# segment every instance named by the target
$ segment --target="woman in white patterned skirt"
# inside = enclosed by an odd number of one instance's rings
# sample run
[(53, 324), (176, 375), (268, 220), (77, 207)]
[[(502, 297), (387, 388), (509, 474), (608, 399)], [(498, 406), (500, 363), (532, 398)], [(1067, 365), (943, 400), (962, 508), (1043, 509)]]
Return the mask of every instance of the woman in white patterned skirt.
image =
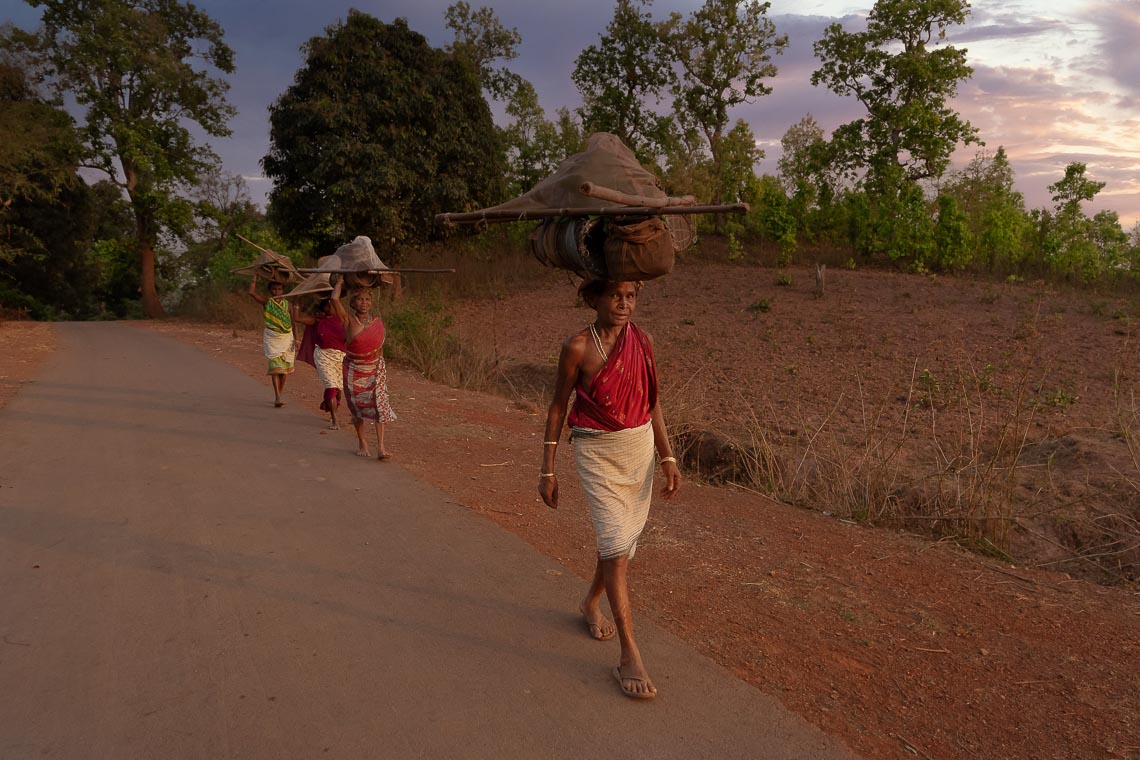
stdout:
[[(664, 498), (672, 498), (680, 488), (681, 476), (671, 449), (657, 390), (657, 378), (651, 338), (631, 321), (640, 287), (636, 282), (585, 281), (579, 291), (585, 303), (596, 311), (595, 321), (563, 343), (553, 398), (548, 411), (538, 492), (550, 508), (558, 507), (559, 486), (553, 465), (572, 390), (577, 395), (569, 415), (576, 468), (583, 485), (597, 539), (597, 563), (593, 581), (580, 609), (591, 637), (606, 641), (617, 634), (621, 645), (620, 663), (612, 672), (625, 695), (639, 699), (653, 699), (657, 691), (646, 670), (634, 637), (627, 585), (627, 569), (648, 516), (657, 453), (665, 481)], [(605, 592), (617, 627), (601, 613), (600, 599)]]
[(339, 430), (337, 414), (343, 391), (343, 364), (345, 356), (345, 336), (343, 324), (336, 314), (331, 298), (325, 298), (319, 303), (314, 316), (296, 313), (293, 320), (308, 326), (297, 354), (297, 360), (313, 364), (324, 389), (323, 398), (319, 408), (330, 414), (330, 429)]

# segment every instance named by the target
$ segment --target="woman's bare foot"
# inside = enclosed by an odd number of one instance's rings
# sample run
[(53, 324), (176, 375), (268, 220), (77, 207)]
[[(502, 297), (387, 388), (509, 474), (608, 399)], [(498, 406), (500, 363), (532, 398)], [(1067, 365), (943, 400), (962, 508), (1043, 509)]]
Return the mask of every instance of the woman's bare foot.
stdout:
[(587, 602), (583, 600), (579, 608), (591, 637), (599, 641), (607, 641), (613, 638), (616, 632), (616, 627), (601, 611), (596, 602), (592, 608), (588, 607)]
[(370, 450), (366, 446), (359, 448), (356, 454), (359, 457), (370, 458), (371, 456)]
[(328, 429), (331, 430), (339, 430), (340, 426), (334, 422), (331, 422)]
[(381, 450), (378, 456), (378, 460), (383, 461), (391, 459), (393, 455), (389, 451), (385, 450)]
[(618, 682), (622, 691), (626, 696), (636, 699), (651, 699), (656, 696), (657, 691), (642, 664), (638, 663), (624, 663), (613, 669), (613, 675)]
[(284, 402), (280, 400), (276, 400), (274, 403), (274, 407), (277, 408), (283, 407), (285, 404)]

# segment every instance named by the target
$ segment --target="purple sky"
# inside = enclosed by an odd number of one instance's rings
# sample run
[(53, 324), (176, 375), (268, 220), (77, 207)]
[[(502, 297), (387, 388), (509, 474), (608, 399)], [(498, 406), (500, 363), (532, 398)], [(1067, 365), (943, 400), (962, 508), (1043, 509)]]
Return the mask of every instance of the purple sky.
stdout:
[[(1109, 183), (1088, 210), (1116, 209), (1127, 228), (1140, 220), (1140, 2), (1125, 0), (1050, 2), (1043, 0), (977, 0), (967, 26), (954, 30), (949, 41), (966, 49), (975, 76), (961, 86), (955, 107), (978, 128), (988, 151), (1004, 145), (1016, 170), (1017, 184), (1031, 207), (1051, 205), (1046, 187), (1061, 177), (1067, 162), (1086, 161), (1090, 178)], [(234, 136), (213, 143), (227, 170), (244, 175), (255, 199), (262, 201), (268, 188), (258, 164), (268, 147), (267, 106), (285, 90), (302, 61), (300, 45), (355, 7), (387, 21), (401, 16), (437, 46), (451, 40), (442, 18), (450, 0), (362, 0), (358, 2), (298, 0), (206, 0), (196, 3), (222, 24), (238, 61), (229, 98), (240, 112), (231, 124)], [(810, 112), (826, 131), (862, 114), (859, 105), (809, 84), (816, 65), (811, 48), (829, 22), (840, 21), (849, 29), (859, 24), (873, 3), (836, 0), (773, 1), (769, 13), (779, 32), (789, 34), (790, 46), (776, 61), (779, 69), (772, 94), (737, 109), (731, 116), (747, 120), (767, 155), (759, 170), (774, 173), (780, 138), (788, 127)], [(612, 14), (612, 0), (579, 0), (573, 3), (542, 0), (502, 0), (490, 4), (504, 23), (519, 30), (523, 39), (519, 57), (510, 67), (534, 83), (550, 116), (558, 106), (577, 106), (580, 102), (569, 76), (580, 49), (595, 41)], [(15, 0), (0, 0), (0, 18), (26, 28), (34, 27), (39, 12)], [(652, 9), (656, 19), (698, 7), (697, 0), (657, 0)], [(958, 166), (973, 157), (973, 147), (956, 155)]]

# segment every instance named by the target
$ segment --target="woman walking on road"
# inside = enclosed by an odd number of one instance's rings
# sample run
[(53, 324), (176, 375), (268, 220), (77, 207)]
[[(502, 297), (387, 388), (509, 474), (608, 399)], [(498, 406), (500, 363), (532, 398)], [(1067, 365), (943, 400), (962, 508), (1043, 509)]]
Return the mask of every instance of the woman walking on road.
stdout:
[(310, 316), (298, 313), (294, 315), (294, 320), (308, 326), (297, 355), (298, 360), (313, 364), (324, 389), (323, 398), (319, 408), (330, 414), (330, 429), (339, 430), (337, 411), (341, 400), (343, 387), (343, 367), (346, 346), (344, 326), (337, 314), (331, 298), (325, 298), (318, 304), (315, 315)]
[(283, 296), (285, 287), (282, 283), (270, 281), (267, 285), (267, 295), (262, 295), (257, 292), (258, 275), (254, 274), (248, 290), (249, 296), (263, 306), (264, 329), (263, 334), (263, 350), (268, 363), (267, 374), (271, 376), (275, 398), (274, 406), (279, 408), (285, 405), (282, 398), (287, 376), (294, 371), (295, 350), (290, 309)]
[[(595, 321), (563, 342), (555, 388), (547, 417), (538, 492), (549, 508), (558, 507), (559, 486), (553, 465), (572, 390), (577, 396), (569, 415), (576, 468), (585, 492), (597, 540), (597, 565), (590, 589), (579, 607), (591, 636), (605, 641), (617, 634), (621, 648), (619, 665), (612, 671), (624, 694), (632, 698), (651, 699), (657, 691), (649, 676), (634, 637), (627, 582), (627, 569), (648, 516), (657, 452), (665, 481), (664, 498), (672, 498), (680, 488), (681, 476), (671, 450), (658, 392), (652, 339), (631, 321), (636, 307), (639, 283), (596, 280), (584, 282), (578, 291), (587, 305), (596, 311)], [(605, 593), (615, 619), (613, 624), (600, 611), (601, 594)]]
[(340, 301), (343, 282), (342, 277), (335, 286), (332, 295), (333, 308), (343, 324), (346, 341), (346, 352), (343, 368), (343, 385), (346, 403), (352, 416), (358, 439), (358, 456), (367, 457), (371, 455), (363, 430), (365, 420), (375, 422), (379, 461), (387, 460), (392, 456), (385, 446), (386, 424), (397, 419), (390, 403), (386, 377), (386, 367), (382, 353), (385, 334), (384, 324), (380, 317), (371, 315), (372, 294), (369, 288), (355, 288), (349, 298), (350, 313)]

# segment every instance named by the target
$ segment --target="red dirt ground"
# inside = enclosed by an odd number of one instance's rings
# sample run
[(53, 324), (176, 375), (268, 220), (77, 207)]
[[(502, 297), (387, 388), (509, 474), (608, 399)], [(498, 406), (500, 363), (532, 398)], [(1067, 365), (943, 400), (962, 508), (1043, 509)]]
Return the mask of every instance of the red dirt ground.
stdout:
[(39, 367), (56, 347), (55, 338), (49, 323), (0, 320), (0, 345), (4, 350), (0, 352), (0, 408), (4, 407), (24, 383), (34, 378)]
[[(1105, 297), (1038, 284), (1027, 286), (873, 271), (828, 270), (826, 297), (814, 298), (814, 273), (802, 268), (779, 270), (690, 261), (642, 290), (636, 319), (655, 337), (667, 415), (688, 426), (719, 431), (743, 446), (763, 434), (788, 477), (797, 470), (815, 481), (785, 499), (849, 516), (864, 516), (859, 505), (821, 505), (854, 462), (882, 463), (883, 479), (890, 470), (909, 525), (933, 525), (943, 536), (954, 524), (932, 522), (933, 516), (983, 511), (988, 540), (1020, 563), (1041, 563), (1094, 580), (1140, 578), (1140, 298)], [(585, 323), (591, 315), (576, 305), (573, 289), (557, 279), (501, 300), (466, 300), (454, 309), (459, 335), (494, 357), (515, 388), (536, 388), (551, 383), (560, 339)], [(967, 492), (956, 509), (936, 508), (931, 499), (951, 500), (955, 491), (981, 479), (1004, 431), (1007, 451), (1026, 444), (1009, 480), (994, 472), (986, 493)], [(1130, 452), (1121, 425), (1130, 424), (1134, 447)], [(900, 454), (887, 464), (885, 454), (901, 441)], [(869, 440), (880, 447), (868, 458)], [(806, 442), (821, 426), (809, 451)], [(766, 300), (767, 312), (752, 307)]]
[[(966, 552), (953, 544), (856, 524), (782, 504), (741, 489), (687, 483), (676, 501), (655, 503), (632, 573), (633, 605), (733, 672), (871, 758), (1140, 758), (1140, 594), (1131, 586), (1104, 587), (1060, 573), (1015, 566)], [(908, 373), (923, 332), (944, 323), (930, 305), (942, 299), (959, 305), (974, 321), (952, 328), (958, 342), (916, 354), (934, 373), (979, 330), (1017, 354), (1017, 321), (1034, 297), (1026, 290), (862, 273), (855, 286), (842, 287), (841, 272), (824, 302), (811, 302), (806, 283), (777, 290), (772, 271), (711, 266), (686, 282), (684, 269), (643, 292), (640, 319), (657, 336), (662, 374), (705, 376), (700, 367), (746, 368), (733, 376), (725, 368), (712, 375), (728, 384), (685, 391), (715, 408), (733, 405), (734, 387), (748, 382), (780, 404), (793, 402), (796, 390), (826, 397), (826, 379), (859, 369), (876, 393), (900, 380), (883, 358), (904, 357)], [(432, 384), (414, 372), (393, 367), (389, 379), (399, 420), (390, 429), (397, 464), (452, 495), (456, 504), (484, 514), (584, 578), (592, 571), (593, 539), (582, 498), (563, 451), (558, 461), (564, 504), (557, 512), (542, 506), (535, 493), (544, 414), (534, 403)], [(492, 334), (516, 361), (548, 370), (560, 340), (587, 320), (564, 283), (492, 303), (459, 306), (461, 332)], [(237, 365), (266, 384), (267, 415), (272, 412), (258, 333), (209, 325), (167, 322), (148, 325)], [(1094, 318), (1068, 305), (1042, 308), (1046, 326), (1080, 320), (1106, 371), (1119, 359), (1136, 378), (1131, 332), (1119, 337), (1112, 316)], [(314, 373), (302, 364), (286, 388), (289, 401), (314, 409), (313, 425), (296, 436), (329, 434), (315, 410), (321, 393)], [(1083, 362), (1051, 332), (1037, 345), (1066, 372), (1077, 372)], [(868, 339), (868, 312), (885, 304), (906, 313), (905, 321), (874, 318), (887, 340)], [(774, 305), (768, 315), (747, 313), (751, 299), (732, 294), (742, 281)], [(1092, 410), (1107, 408), (1082, 382), (1088, 372), (1062, 377)], [(995, 323), (974, 307), (992, 291), (1009, 312)], [(352, 431), (342, 429), (346, 468), (394, 466), (354, 458)], [(899, 294), (891, 300), (863, 288), (880, 277)], [(856, 352), (862, 361), (834, 369), (839, 352)], [(743, 342), (744, 334), (767, 336), (761, 343)]]

